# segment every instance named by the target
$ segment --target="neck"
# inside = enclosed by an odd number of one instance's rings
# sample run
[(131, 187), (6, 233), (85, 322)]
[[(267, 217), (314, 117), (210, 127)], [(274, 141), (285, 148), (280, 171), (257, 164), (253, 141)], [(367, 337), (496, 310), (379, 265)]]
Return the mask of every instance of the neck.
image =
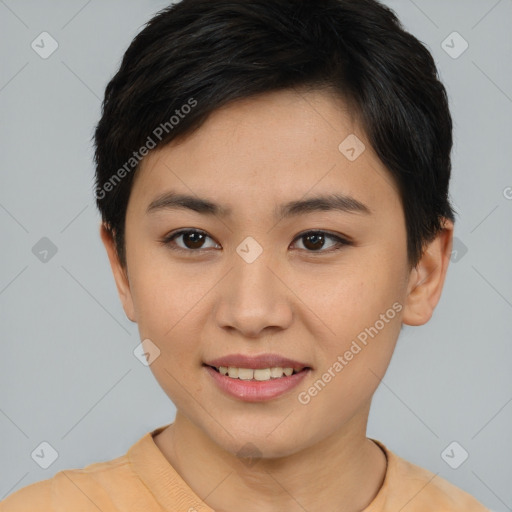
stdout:
[(285, 510), (292, 512), (323, 512), (330, 510), (341, 512), (359, 512), (365, 509), (375, 497), (382, 485), (386, 470), (386, 457), (380, 448), (365, 436), (369, 405), (348, 426), (323, 440), (289, 456), (270, 459), (243, 460), (219, 446), (199, 428), (178, 411), (175, 422), (153, 439), (169, 462), (196, 494), (204, 499), (206, 504), (217, 512), (231, 512), (237, 510), (249, 512), (275, 512)]

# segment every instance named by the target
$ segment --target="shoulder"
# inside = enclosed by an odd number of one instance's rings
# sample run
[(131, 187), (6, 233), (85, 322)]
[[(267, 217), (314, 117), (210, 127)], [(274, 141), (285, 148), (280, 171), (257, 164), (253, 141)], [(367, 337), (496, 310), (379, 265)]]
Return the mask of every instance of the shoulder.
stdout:
[(85, 512), (102, 510), (107, 511), (117, 511), (118, 509), (112, 501), (112, 496), (128, 486), (137, 484), (137, 480), (132, 473), (127, 456), (124, 455), (113, 460), (91, 464), (81, 469), (61, 470), (51, 478), (28, 485), (11, 494), (7, 498), (0, 502), (0, 512), (32, 512), (36, 510), (40, 512), (62, 512), (70, 510), (74, 512)]
[(46, 512), (52, 510), (50, 507), (51, 503), (51, 487), (50, 480), (46, 480), (31, 484), (9, 495), (7, 498), (0, 502), (0, 512), (27, 512), (32, 509), (35, 509), (36, 503), (41, 512)]
[[(388, 471), (382, 488), (384, 492), (386, 505), (391, 505), (399, 508), (407, 506), (407, 510), (418, 512), (424, 512), (431, 511), (434, 507), (436, 511), (464, 512), (490, 512), (488, 509), (467, 492), (461, 489), (433, 472), (414, 464), (400, 457), (388, 449), (378, 441), (374, 440), (385, 452), (388, 459)], [(389, 506), (382, 509), (387, 511)]]

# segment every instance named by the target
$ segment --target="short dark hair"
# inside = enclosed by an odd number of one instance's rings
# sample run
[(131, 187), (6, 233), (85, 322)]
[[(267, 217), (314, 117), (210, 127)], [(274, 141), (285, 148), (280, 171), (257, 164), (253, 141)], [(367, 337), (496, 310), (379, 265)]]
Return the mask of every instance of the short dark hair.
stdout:
[(421, 42), (405, 30), (393, 11), (375, 0), (183, 0), (158, 12), (136, 36), (125, 53), (118, 71), (106, 87), (101, 118), (95, 130), (96, 201), (105, 225), (113, 237), (120, 262), (126, 267), (124, 234), (126, 211), (134, 176), (140, 161), (149, 150), (191, 133), (201, 126), (210, 113), (231, 101), (281, 89), (332, 90), (346, 102), (378, 156), (389, 171), (399, 188), (407, 229), (407, 254), (411, 268), (417, 265), (425, 247), (443, 227), (443, 217), (455, 221), (448, 194), (451, 169), (452, 123), (446, 91), (438, 76), (432, 55)]

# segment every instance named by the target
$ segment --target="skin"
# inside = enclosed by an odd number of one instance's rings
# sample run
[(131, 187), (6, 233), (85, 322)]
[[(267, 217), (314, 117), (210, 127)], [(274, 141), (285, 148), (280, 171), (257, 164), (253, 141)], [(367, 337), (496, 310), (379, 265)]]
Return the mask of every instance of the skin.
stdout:
[[(388, 368), (402, 324), (421, 325), (429, 321), (441, 295), (451, 251), (454, 224), (447, 220), (444, 229), (427, 248), (419, 264), (411, 270), (407, 260), (405, 220), (397, 187), (340, 98), (325, 91), (285, 90), (238, 101), (216, 110), (199, 130), (184, 139), (156, 149), (144, 159), (134, 181), (126, 216), (126, 268), (121, 267), (111, 238), (103, 226), (100, 230), (126, 315), (138, 325), (141, 340), (149, 338), (162, 353), (149, 367), (177, 409), (175, 422), (155, 438), (156, 445), (192, 489), (217, 511), (361, 511), (373, 500), (383, 483), (387, 459), (379, 447), (365, 436), (371, 398)], [(313, 369), (296, 389), (270, 401), (251, 403), (225, 395), (214, 383), (202, 362), (233, 353), (254, 354), (276, 353), (305, 363)], [(372, 209), (372, 215), (332, 211), (312, 212), (285, 219), (274, 219), (273, 208), (281, 203), (334, 192), (349, 194)], [(298, 394), (308, 390), (349, 347), (358, 334), (373, 325), (397, 301), (403, 309), (306, 405), (298, 402)], [(170, 190), (199, 196), (233, 209), (231, 217), (210, 216), (187, 210), (161, 210), (146, 214), (147, 207), (161, 192)], [(184, 254), (160, 243), (166, 235), (183, 227), (207, 232), (203, 245), (181, 235), (173, 244), (190, 252)], [(327, 237), (320, 249), (299, 234), (310, 230), (325, 230), (354, 241), (333, 252), (336, 241)], [(352, 132), (366, 144), (366, 150), (352, 163), (339, 151), (338, 146)], [(263, 253), (249, 265), (235, 250), (248, 235), (261, 245)], [(250, 465), (236, 454), (248, 442), (258, 449), (259, 458)]]

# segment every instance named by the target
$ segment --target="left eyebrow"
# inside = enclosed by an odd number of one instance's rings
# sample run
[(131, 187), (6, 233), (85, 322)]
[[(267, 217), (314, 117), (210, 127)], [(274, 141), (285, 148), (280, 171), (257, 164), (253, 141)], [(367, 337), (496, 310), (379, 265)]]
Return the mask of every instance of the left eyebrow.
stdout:
[(277, 209), (275, 215), (284, 218), (319, 211), (336, 211), (344, 213), (362, 213), (370, 216), (373, 212), (368, 206), (351, 196), (340, 194), (331, 194), (318, 196), (305, 200), (292, 201), (283, 205)]
[[(370, 215), (374, 212), (368, 206), (351, 196), (342, 194), (330, 194), (317, 196), (309, 199), (292, 201), (275, 208), (274, 213), (274, 217), (279, 218), (285, 218), (320, 211), (336, 211), (344, 213), (359, 213)], [(187, 209), (203, 214), (213, 216), (227, 217), (232, 215), (232, 209), (213, 202), (205, 198), (201, 198), (185, 194), (180, 194), (170, 191), (159, 196), (151, 202), (147, 208), (146, 213), (151, 213), (160, 210)]]

